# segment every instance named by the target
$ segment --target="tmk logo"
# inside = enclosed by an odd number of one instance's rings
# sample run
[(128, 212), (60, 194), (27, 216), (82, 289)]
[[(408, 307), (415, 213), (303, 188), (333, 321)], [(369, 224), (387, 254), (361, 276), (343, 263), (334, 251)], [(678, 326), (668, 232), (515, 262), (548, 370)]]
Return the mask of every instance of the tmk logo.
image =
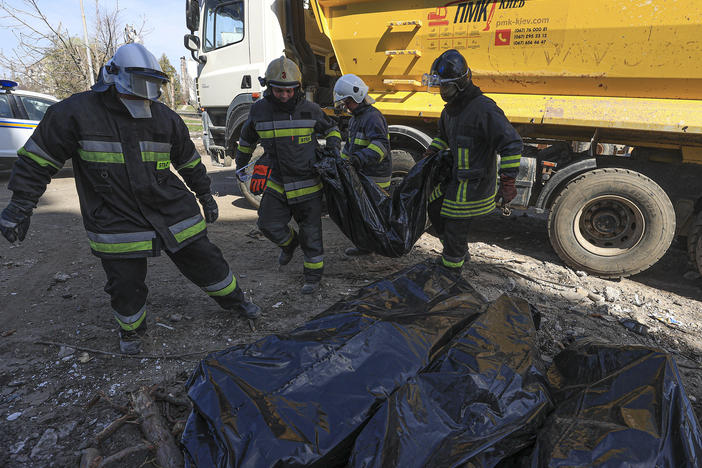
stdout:
[(448, 13), (448, 7), (457, 5), (456, 12), (454, 18), (454, 23), (479, 22), (486, 22), (486, 26), (482, 31), (490, 31), (492, 20), (497, 9), (504, 9), (521, 8), (525, 6), (525, 0), (479, 0), (463, 1), (459, 0), (448, 2), (444, 7), (438, 7), (427, 15), (427, 18), (429, 26), (445, 26), (449, 24)]

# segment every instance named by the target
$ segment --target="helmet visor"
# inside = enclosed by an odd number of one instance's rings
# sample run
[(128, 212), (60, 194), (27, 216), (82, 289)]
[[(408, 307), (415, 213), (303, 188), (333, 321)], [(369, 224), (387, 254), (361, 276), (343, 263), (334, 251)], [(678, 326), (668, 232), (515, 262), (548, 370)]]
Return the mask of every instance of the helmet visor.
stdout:
[(422, 85), (427, 86), (427, 91), (431, 93), (438, 94), (442, 87), (447, 88), (447, 85), (451, 85), (458, 86), (457, 82), (468, 76), (468, 72), (462, 76), (455, 78), (442, 78), (437, 74), (424, 74), (422, 78)]
[(134, 95), (144, 98), (152, 100), (156, 99), (160, 96), (161, 92), (160, 88), (164, 80), (160, 78), (156, 78), (152, 76), (148, 76), (140, 74), (132, 73), (131, 72), (130, 77), (131, 90)]
[(126, 67), (125, 71), (131, 74), (136, 74), (141, 75), (146, 77), (150, 77), (156, 79), (160, 79), (164, 83), (170, 81), (167, 75), (161, 71), (147, 68), (133, 67)]

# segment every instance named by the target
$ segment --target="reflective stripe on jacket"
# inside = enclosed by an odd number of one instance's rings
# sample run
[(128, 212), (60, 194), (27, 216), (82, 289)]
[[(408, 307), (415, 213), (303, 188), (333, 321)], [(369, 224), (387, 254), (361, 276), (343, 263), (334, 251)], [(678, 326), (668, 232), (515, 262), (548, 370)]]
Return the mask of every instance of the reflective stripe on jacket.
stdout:
[(254, 149), (259, 141), (270, 160), (271, 171), (266, 190), (290, 203), (297, 203), (323, 195), (321, 181), (314, 167), (317, 157), (316, 151), (318, 138), (326, 138), (328, 147), (338, 148), (340, 144), (340, 134), (334, 121), (327, 117), (317, 104), (301, 99), (290, 113), (278, 107), (269, 98), (263, 98), (252, 105), (247, 122), (242, 126), (236, 157), (237, 167), (242, 168), (249, 162)]
[(382, 113), (373, 106), (363, 103), (354, 112), (349, 124), (347, 141), (342, 151), (342, 159), (354, 154), (358, 156), (362, 163), (361, 172), (383, 188), (389, 188), (392, 172), (392, 166), (388, 128), (387, 123)]
[[(442, 112), (439, 124), (439, 133), (430, 146), (438, 151), (450, 147), (453, 167), (451, 179), (435, 190), (432, 197), (444, 196), (441, 215), (450, 218), (468, 218), (487, 214), (495, 209), (495, 201), (498, 185), (498, 172), (515, 177), (518, 172), (522, 149), (522, 140), (495, 102), (478, 91), (476, 94), (459, 99), (447, 105)], [(501, 161), (499, 169), (497, 153), (501, 154)]]
[[(158, 255), (161, 248), (176, 251), (206, 233), (205, 223), (196, 200), (189, 188), (200, 196), (210, 192), (210, 181), (182, 118), (161, 103), (151, 103), (152, 118), (133, 119), (112, 89), (100, 93), (92, 91), (76, 94), (50, 107), (31, 137), (18, 152), (19, 157), (8, 187), (37, 202), (52, 176), (71, 158), (83, 220), (92, 252), (102, 258), (128, 258)], [(187, 185), (172, 171), (171, 166), (180, 174)]]

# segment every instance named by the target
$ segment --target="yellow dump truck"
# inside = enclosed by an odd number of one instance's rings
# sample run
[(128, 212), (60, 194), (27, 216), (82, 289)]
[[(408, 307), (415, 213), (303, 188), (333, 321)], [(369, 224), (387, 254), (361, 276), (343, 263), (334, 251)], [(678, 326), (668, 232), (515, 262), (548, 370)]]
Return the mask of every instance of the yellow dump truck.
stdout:
[[(438, 95), (428, 93), (421, 80), (435, 58), (446, 49), (456, 48), (466, 57), (476, 84), (503, 109), (526, 143), (518, 180), (519, 195), (512, 205), (549, 212), (548, 226), (551, 242), (558, 255), (571, 267), (605, 277), (624, 277), (643, 271), (664, 256), (675, 235), (686, 237), (691, 257), (702, 273), (702, 42), (702, 11), (695, 0), (504, 0), (438, 1), (424, 0), (283, 0), (187, 1), (187, 23), (192, 33), (184, 41), (200, 64), (198, 92), (211, 153), (227, 160), (249, 107), (260, 91), (251, 77), (234, 70), (233, 46), (246, 44), (250, 71), (261, 74), (266, 62), (283, 51), (301, 66), (307, 97), (331, 108), (331, 90), (337, 76), (351, 72), (363, 78), (390, 125), (394, 173), (403, 174), (432, 138), (443, 103)], [(220, 93), (225, 81), (250, 87)], [(216, 25), (233, 19), (238, 14), (231, 33)]]

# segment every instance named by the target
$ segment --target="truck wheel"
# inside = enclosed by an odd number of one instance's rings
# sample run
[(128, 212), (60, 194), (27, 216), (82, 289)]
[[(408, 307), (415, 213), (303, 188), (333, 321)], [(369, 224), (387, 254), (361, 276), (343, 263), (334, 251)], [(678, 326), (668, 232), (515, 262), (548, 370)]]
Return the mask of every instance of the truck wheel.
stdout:
[(687, 248), (689, 259), (698, 271), (702, 274), (702, 212), (697, 214), (697, 215), (694, 223), (687, 237)]
[[(258, 209), (262, 196), (263, 195), (255, 195), (250, 191), (249, 187), (250, 179), (244, 182), (242, 182), (237, 180), (238, 185), (242, 194), (247, 201), (253, 208)], [(252, 164), (247, 167), (246, 172), (250, 177), (253, 172), (254, 165)], [(252, 163), (257, 160), (260, 156), (260, 154), (252, 156), (250, 163)]]
[(548, 228), (551, 244), (558, 255), (569, 266), (606, 278), (625, 277), (646, 270), (663, 256), (671, 244), (675, 230), (675, 212), (668, 196), (654, 181), (636, 171), (614, 168), (607, 168), (589, 171), (569, 182), (552, 205), (548, 221)]
[(406, 176), (415, 164), (415, 160), (413, 159), (412, 154), (404, 150), (391, 150), (392, 168), (391, 184), (389, 191), (391, 194), (397, 186), (400, 185), (405, 176)]

